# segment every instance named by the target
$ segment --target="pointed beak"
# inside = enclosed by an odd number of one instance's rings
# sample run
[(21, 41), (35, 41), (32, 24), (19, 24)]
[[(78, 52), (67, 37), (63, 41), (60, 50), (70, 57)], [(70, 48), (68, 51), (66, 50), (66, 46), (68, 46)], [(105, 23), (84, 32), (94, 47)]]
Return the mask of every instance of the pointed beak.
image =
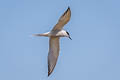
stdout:
[(69, 39), (72, 40), (72, 39), (69, 35)]

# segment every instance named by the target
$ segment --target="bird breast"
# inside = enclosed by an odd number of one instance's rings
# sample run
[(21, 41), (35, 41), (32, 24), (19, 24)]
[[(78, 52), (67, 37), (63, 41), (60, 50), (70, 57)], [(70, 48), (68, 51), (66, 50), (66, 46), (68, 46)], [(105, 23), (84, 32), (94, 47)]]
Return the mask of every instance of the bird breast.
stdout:
[(67, 35), (66, 31), (62, 30), (54, 30), (56, 31), (51, 31), (50, 36), (61, 37), (66, 37)]

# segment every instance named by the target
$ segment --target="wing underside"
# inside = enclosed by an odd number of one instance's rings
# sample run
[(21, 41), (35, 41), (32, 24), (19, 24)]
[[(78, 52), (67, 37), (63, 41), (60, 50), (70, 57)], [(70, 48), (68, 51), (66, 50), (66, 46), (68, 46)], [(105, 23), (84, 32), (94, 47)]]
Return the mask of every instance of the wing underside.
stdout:
[(59, 54), (59, 37), (50, 37), (49, 43), (49, 47), (48, 60), (48, 76), (52, 73), (55, 67)]

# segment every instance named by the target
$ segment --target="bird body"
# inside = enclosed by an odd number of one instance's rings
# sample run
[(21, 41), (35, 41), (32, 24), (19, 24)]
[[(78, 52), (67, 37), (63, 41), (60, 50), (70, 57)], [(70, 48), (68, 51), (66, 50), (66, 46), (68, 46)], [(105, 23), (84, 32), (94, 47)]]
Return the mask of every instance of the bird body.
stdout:
[(71, 39), (69, 33), (67, 31), (63, 30), (63, 26), (70, 20), (71, 15), (71, 11), (69, 7), (68, 8), (60, 18), (58, 21), (58, 22), (50, 32), (48, 32), (41, 34), (34, 34), (34, 36), (43, 36), (51, 38), (49, 40), (49, 45), (48, 60), (48, 76), (52, 73), (55, 67), (59, 54), (59, 49), (60, 51), (59, 44), (59, 38), (62, 37), (67, 37)]
[(52, 37), (69, 37), (69, 36), (65, 30), (55, 30), (41, 34), (34, 34), (34, 36), (39, 36)]

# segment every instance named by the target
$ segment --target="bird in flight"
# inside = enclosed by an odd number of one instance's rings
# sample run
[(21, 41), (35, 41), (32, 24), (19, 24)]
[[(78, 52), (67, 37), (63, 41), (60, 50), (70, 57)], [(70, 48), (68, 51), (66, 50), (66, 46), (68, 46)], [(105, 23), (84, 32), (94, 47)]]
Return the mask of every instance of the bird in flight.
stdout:
[(64, 25), (67, 24), (70, 19), (71, 15), (71, 11), (69, 6), (68, 8), (60, 18), (57, 23), (54, 27), (50, 32), (48, 32), (41, 34), (33, 34), (33, 36), (43, 36), (51, 38), (49, 40), (49, 45), (48, 60), (48, 76), (52, 73), (55, 67), (59, 54), (59, 49), (60, 51), (59, 46), (59, 38), (62, 37), (67, 37), (71, 39), (72, 40), (68, 32), (64, 30), (63, 29)]

